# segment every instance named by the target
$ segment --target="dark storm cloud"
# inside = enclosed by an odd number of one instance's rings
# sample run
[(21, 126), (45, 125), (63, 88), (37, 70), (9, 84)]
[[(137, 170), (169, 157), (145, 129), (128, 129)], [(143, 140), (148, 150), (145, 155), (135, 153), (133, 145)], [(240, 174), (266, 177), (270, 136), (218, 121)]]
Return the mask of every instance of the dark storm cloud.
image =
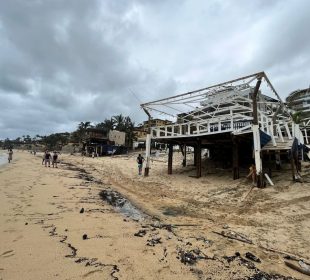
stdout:
[(290, 1), (199, 1), (147, 1), (135, 0), (131, 1), (39, 0), (0, 1), (0, 138), (29, 134), (33, 135), (73, 129), (81, 121), (99, 122), (112, 115), (123, 113), (140, 122), (145, 116), (139, 108), (140, 103), (213, 84), (258, 71), (265, 70), (283, 97), (294, 89), (309, 86), (309, 56), (310, 38), (308, 34), (310, 2), (306, 0)]

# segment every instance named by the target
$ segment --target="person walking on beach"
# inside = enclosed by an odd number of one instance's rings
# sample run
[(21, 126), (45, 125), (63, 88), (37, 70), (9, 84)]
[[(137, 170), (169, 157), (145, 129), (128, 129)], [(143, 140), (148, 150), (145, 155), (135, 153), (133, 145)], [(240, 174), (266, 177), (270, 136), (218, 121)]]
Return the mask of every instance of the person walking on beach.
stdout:
[(57, 166), (58, 156), (57, 151), (54, 151), (52, 158), (52, 163), (53, 169), (54, 167), (59, 168)]
[(42, 162), (42, 166), (44, 164), (46, 151), (43, 153)]
[(252, 179), (252, 185), (255, 186), (256, 186), (257, 182), (256, 169), (256, 168), (255, 164), (252, 164), (249, 169), (249, 173), (246, 178), (248, 179)]
[(47, 150), (45, 153), (45, 159), (44, 157), (45, 166), (46, 168), (48, 163), (48, 167), (50, 167), (50, 163), (51, 155), (49, 151)]
[(13, 153), (12, 149), (9, 149), (8, 156), (8, 163), (10, 163), (12, 161)]
[(138, 167), (139, 175), (142, 175), (142, 170), (144, 159), (141, 155), (140, 153), (137, 158)]

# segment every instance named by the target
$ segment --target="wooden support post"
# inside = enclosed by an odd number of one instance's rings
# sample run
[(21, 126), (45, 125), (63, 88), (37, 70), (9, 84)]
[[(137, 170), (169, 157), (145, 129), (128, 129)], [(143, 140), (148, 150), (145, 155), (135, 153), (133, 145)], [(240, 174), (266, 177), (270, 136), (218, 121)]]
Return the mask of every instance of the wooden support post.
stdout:
[(292, 177), (293, 181), (295, 181), (295, 166), (294, 161), (293, 154), (291, 154), (291, 163)]
[(272, 175), (272, 165), (271, 156), (271, 152), (272, 151), (268, 150), (268, 174), (271, 179)]
[(172, 174), (172, 170), (173, 156), (173, 144), (170, 143), (169, 145), (168, 160), (168, 174)]
[(201, 155), (201, 140), (199, 137), (197, 140), (197, 146), (196, 151), (197, 149), (196, 156), (196, 174), (197, 178), (200, 178), (201, 176), (202, 167), (201, 160), (202, 160)]
[(185, 143), (183, 146), (184, 151), (183, 152), (183, 162), (182, 163), (183, 167), (186, 167), (187, 161), (186, 163), (187, 157), (187, 147)]
[(280, 151), (278, 151), (278, 153), (277, 151), (275, 155), (276, 163), (276, 170), (280, 170), (281, 168), (281, 162)]
[(197, 146), (195, 145), (193, 146), (194, 150), (194, 166), (198, 165), (197, 164)]
[(261, 149), (260, 136), (258, 121), (257, 98), (258, 93), (261, 82), (261, 76), (259, 76), (258, 78), (257, 76), (257, 81), (253, 94), (253, 123), (252, 127), (254, 146), (255, 158), (255, 162), (257, 178), (257, 186), (259, 187), (263, 187), (264, 185), (264, 179), (262, 171)]
[(233, 180), (239, 179), (240, 178), (239, 169), (239, 145), (238, 140), (235, 135), (234, 137), (233, 135)]

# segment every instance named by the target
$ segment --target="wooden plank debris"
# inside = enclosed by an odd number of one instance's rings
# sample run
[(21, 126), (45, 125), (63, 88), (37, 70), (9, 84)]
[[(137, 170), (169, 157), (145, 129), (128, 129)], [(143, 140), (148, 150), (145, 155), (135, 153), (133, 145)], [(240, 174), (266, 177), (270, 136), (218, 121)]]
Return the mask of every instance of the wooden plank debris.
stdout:
[(243, 234), (232, 231), (220, 231), (222, 232), (215, 231), (211, 231), (214, 233), (230, 239), (238, 240), (239, 241), (250, 244), (253, 244), (252, 240), (249, 239), (244, 235)]

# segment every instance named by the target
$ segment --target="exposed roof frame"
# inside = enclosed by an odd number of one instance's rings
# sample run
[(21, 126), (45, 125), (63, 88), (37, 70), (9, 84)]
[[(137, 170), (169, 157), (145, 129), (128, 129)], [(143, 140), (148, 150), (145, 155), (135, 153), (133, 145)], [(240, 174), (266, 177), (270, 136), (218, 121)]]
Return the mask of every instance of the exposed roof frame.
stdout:
[[(162, 105), (166, 103), (177, 102), (183, 102), (188, 99), (209, 95), (211, 95), (214, 93), (218, 92), (221, 88), (226, 89), (227, 86), (233, 87), (232, 84), (244, 80), (248, 80), (247, 82), (242, 85), (244, 85), (248, 84), (252, 82), (256, 79), (260, 77), (264, 79), (277, 97), (281, 104), (282, 105), (284, 105), (282, 100), (274, 88), (269, 79), (265, 73), (266, 72), (259, 72), (251, 75), (245, 76), (244, 76), (240, 78), (221, 83), (208, 87), (193, 91), (166, 98), (165, 98), (150, 102), (141, 104), (142, 109), (143, 108), (148, 108), (151, 106), (158, 105)], [(157, 110), (154, 108), (152, 108), (152, 110)], [(241, 85), (237, 85), (235, 86), (239, 86)]]

